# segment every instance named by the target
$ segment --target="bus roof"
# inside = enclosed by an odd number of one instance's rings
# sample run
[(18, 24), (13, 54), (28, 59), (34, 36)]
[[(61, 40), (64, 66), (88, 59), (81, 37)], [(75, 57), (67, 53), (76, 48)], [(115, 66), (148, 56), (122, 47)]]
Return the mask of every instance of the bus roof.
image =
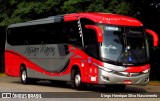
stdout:
[(20, 27), (25, 26), (29, 26), (36, 25), (45, 24), (52, 23), (59, 22), (63, 21), (63, 17), (64, 19), (63, 15), (59, 15), (55, 16), (49, 16), (51, 17), (41, 19), (33, 20), (25, 22), (13, 24), (9, 25), (8, 28)]
[(127, 16), (115, 14), (107, 13), (96, 13), (92, 12), (94, 13), (80, 13), (70, 14), (66, 14), (64, 17), (64, 21), (67, 21), (76, 20), (77, 17), (82, 18), (87, 18), (97, 23), (101, 23), (113, 25), (118, 25), (133, 26), (143, 26), (143, 24), (138, 20), (134, 18)]
[(79, 13), (67, 14), (55, 16), (49, 16), (51, 17), (41, 19), (35, 20), (19, 23), (9, 25), (8, 28), (19, 27), (26, 26), (37, 25), (42, 24), (53, 23), (65, 21), (71, 21), (78, 20), (80, 18), (86, 18), (92, 20), (93, 22), (107, 24), (114, 25), (118, 25), (133, 26), (143, 26), (143, 24), (138, 20), (134, 18), (126, 16), (116, 14), (104, 13), (91, 13), (87, 12), (89, 13)]

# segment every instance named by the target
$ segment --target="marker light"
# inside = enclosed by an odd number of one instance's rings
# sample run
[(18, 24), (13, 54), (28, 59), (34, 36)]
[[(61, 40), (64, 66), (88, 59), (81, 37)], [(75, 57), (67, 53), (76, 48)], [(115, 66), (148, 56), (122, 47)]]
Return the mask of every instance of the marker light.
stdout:
[(98, 65), (99, 68), (107, 72), (112, 72), (114, 70), (108, 69), (110, 68), (100, 66)]
[(151, 69), (147, 69), (141, 72), (144, 73), (145, 73), (145, 74), (149, 72), (150, 70)]

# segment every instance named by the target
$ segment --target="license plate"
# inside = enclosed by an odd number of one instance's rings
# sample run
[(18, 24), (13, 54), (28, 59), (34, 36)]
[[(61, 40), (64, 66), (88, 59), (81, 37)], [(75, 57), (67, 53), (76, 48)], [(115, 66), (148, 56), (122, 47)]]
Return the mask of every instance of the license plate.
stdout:
[(124, 80), (123, 83), (127, 85), (132, 84), (132, 80)]
[(96, 81), (96, 77), (92, 76), (91, 79), (91, 81)]

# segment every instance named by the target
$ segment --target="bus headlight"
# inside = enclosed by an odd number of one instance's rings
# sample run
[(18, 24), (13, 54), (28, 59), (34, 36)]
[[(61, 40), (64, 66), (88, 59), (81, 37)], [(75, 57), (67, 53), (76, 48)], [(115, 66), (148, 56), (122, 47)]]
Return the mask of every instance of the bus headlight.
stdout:
[(114, 71), (106, 67), (103, 67), (95, 63), (93, 63), (93, 64), (102, 70), (106, 71), (107, 72), (112, 72)]
[(141, 72), (145, 74), (151, 71), (149, 70), (151, 69), (145, 69), (147, 70), (145, 70)]
[(113, 70), (106, 68), (108, 67), (103, 67), (98, 65), (99, 68), (107, 72), (113, 72)]

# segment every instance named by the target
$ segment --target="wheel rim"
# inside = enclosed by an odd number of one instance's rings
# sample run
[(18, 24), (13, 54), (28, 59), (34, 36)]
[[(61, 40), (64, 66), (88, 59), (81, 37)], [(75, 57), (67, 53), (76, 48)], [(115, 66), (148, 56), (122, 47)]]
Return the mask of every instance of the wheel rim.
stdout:
[(26, 73), (25, 69), (22, 73), (22, 81), (25, 81), (26, 79)]
[(81, 78), (79, 74), (78, 73), (75, 77), (75, 84), (76, 86), (80, 86), (81, 80)]

